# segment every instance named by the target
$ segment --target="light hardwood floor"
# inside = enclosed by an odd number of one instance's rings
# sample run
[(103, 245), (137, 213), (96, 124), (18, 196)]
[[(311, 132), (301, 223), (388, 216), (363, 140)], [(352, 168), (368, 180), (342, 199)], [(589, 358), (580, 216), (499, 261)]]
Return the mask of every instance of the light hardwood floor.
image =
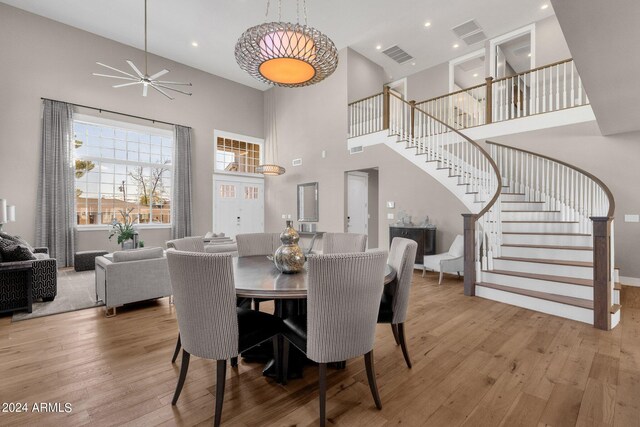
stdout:
[[(383, 410), (376, 410), (368, 389), (363, 359), (349, 361), (345, 370), (329, 370), (327, 414), (331, 425), (375, 427), (385, 425), (430, 426), (511, 426), (528, 425), (571, 426), (576, 425), (615, 426), (640, 426), (640, 288), (623, 288), (623, 320), (613, 332), (602, 332), (587, 325), (483, 299), (462, 296), (462, 282), (450, 277), (438, 287), (436, 274), (423, 278), (415, 273), (407, 332), (414, 369), (408, 370), (387, 324), (378, 327), (374, 356)], [(114, 318), (104, 318), (103, 309), (93, 309), (13, 323), (8, 316), (0, 318), (0, 402), (71, 402), (74, 411), (69, 414), (0, 414), (0, 425), (197, 425), (212, 424), (215, 362), (193, 358), (187, 381), (176, 408), (170, 404), (180, 365), (170, 363), (177, 332), (174, 309), (166, 300), (124, 309)], [(306, 367), (304, 379), (291, 381), (285, 387), (261, 376), (262, 365), (241, 363), (237, 369), (228, 370), (223, 416), (223, 425), (254, 426), (285, 426), (318, 425), (317, 367)]]

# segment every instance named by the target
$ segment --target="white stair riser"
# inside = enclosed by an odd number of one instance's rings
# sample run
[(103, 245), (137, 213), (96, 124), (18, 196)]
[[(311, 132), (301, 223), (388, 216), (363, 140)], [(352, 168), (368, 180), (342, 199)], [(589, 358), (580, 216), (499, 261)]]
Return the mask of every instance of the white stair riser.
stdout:
[(549, 222), (545, 223), (541, 222), (503, 222), (502, 229), (503, 232), (531, 232), (554, 233), (579, 233), (579, 223), (563, 222)]
[(490, 272), (482, 271), (482, 281), (485, 282), (517, 288), (548, 293), (553, 294), (567, 296), (591, 300), (593, 299), (593, 288), (589, 286), (583, 286), (571, 284), (513, 276)]
[(503, 211), (501, 214), (502, 221), (513, 221), (511, 220), (520, 221), (558, 221), (563, 220), (562, 213), (560, 212), (538, 211), (533, 212), (525, 211), (511, 212), (507, 212)]
[(501, 249), (501, 256), (525, 258), (546, 259), (555, 259), (575, 261), (593, 262), (593, 252), (589, 250), (550, 249), (548, 248), (528, 248), (504, 246)]
[(593, 242), (593, 236), (561, 235), (548, 235), (536, 234), (532, 235), (524, 234), (502, 234), (502, 243), (509, 244), (520, 244), (543, 245), (575, 246), (592, 246)]
[(494, 270), (502, 270), (538, 274), (553, 275), (584, 279), (593, 279), (593, 267), (584, 267), (560, 265), (518, 261), (514, 261), (499, 259), (494, 259)]
[(501, 205), (501, 210), (512, 210), (517, 211), (524, 210), (529, 211), (534, 210), (539, 211), (548, 209), (548, 206), (544, 203), (523, 203), (505, 202), (503, 201)]
[(593, 310), (555, 302), (540, 299), (484, 287), (478, 285), (476, 288), (476, 296), (493, 300), (549, 314), (582, 322), (593, 325)]
[(507, 194), (503, 193), (501, 196), (503, 202), (514, 201), (527, 201), (525, 195), (517, 194)]

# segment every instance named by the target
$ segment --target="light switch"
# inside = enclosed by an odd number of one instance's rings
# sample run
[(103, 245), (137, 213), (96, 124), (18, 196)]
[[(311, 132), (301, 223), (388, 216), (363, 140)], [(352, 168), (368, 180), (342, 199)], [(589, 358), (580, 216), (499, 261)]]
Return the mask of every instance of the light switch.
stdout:
[(625, 222), (640, 222), (640, 215), (636, 214), (626, 214), (625, 217)]
[(396, 208), (395, 207), (395, 202), (393, 201), (387, 201), (387, 208), (392, 209)]
[(387, 219), (392, 220), (394, 219), (394, 214), (392, 213), (388, 213), (387, 215)]
[(287, 215), (286, 217), (286, 214), (282, 214), (281, 217), (282, 219), (286, 219)]

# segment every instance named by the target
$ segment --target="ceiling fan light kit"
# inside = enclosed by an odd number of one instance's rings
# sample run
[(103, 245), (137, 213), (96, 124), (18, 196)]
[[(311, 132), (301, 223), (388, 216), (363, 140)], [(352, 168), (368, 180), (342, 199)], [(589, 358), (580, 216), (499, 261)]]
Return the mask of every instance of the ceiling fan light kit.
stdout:
[(120, 88), (130, 86), (139, 85), (143, 85), (142, 95), (146, 97), (148, 93), (148, 88), (150, 87), (170, 99), (175, 99), (164, 90), (168, 90), (191, 96), (193, 93), (172, 87), (175, 86), (192, 86), (192, 83), (157, 80), (160, 77), (168, 73), (169, 70), (164, 69), (150, 76), (148, 75), (147, 24), (147, 0), (144, 0), (144, 49), (145, 56), (144, 73), (142, 73), (130, 59), (126, 61), (133, 71), (135, 75), (110, 66), (100, 62), (96, 62), (96, 64), (121, 74), (122, 75), (112, 75), (97, 73), (93, 73), (94, 76), (107, 77), (127, 81), (127, 83), (113, 85), (113, 88)]
[[(324, 34), (306, 24), (306, 0), (303, 7), (305, 24), (284, 22), (268, 22), (247, 29), (240, 37), (235, 48), (235, 56), (239, 67), (255, 78), (268, 84), (286, 87), (299, 87), (311, 85), (322, 81), (333, 73), (337, 67), (338, 61), (338, 52), (333, 42)], [(281, 8), (281, 0), (278, 1), (279, 11)], [(267, 4), (267, 17), (269, 9), (269, 0)]]

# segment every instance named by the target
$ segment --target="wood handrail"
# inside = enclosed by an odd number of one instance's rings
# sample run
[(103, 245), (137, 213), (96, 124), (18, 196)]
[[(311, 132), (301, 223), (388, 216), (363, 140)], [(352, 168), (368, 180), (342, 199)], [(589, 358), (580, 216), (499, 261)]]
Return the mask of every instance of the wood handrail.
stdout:
[(477, 148), (488, 161), (497, 177), (497, 188), (495, 193), (492, 198), (478, 214), (476, 214), (476, 219), (482, 216), (497, 202), (502, 190), (502, 178), (496, 163), (488, 153), (477, 143), (468, 137), (452, 127), (421, 109), (412, 105), (410, 103), (390, 91), (390, 95), (409, 105), (409, 106), (446, 127), (458, 135)]
[(376, 97), (384, 94), (384, 92), (380, 92), (370, 96), (348, 103), (348, 107), (349, 106), (365, 101)]
[(518, 77), (526, 74), (555, 66), (565, 63), (573, 61), (573, 58), (569, 58), (564, 60), (559, 61), (532, 69), (510, 76), (509, 76), (494, 80), (493, 83), (499, 82), (505, 80), (512, 78)]
[[(516, 74), (512, 76), (504, 77), (499, 79), (493, 80), (494, 84), (503, 80), (520, 76), (529, 73), (541, 70), (542, 69), (551, 67), (572, 61), (574, 58), (570, 58), (549, 64), (548, 64)], [(477, 85), (466, 88), (453, 92), (445, 94), (432, 98), (422, 101), (416, 103), (418, 105), (454, 95), (481, 87), (486, 86), (486, 82), (481, 84)]]
[(527, 150), (486, 140), (487, 144), (506, 148), (532, 155), (560, 164), (576, 171), (586, 176), (601, 187), (607, 196), (609, 203), (609, 207), (607, 217), (613, 219), (615, 211), (615, 201), (612, 193), (608, 187), (598, 178), (592, 174), (580, 168), (565, 162), (561, 160)]

